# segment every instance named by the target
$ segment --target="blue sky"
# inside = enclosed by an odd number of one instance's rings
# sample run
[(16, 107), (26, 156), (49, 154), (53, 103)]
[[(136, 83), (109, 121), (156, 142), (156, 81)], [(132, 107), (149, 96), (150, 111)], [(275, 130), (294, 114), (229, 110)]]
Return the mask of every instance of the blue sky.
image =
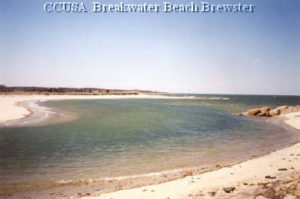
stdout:
[[(87, 13), (47, 13), (43, 10), (43, 6), (46, 1), (39, 0), (0, 0), (0, 84), (5, 84), (9, 86), (56, 86), (116, 88), (123, 89), (140, 89), (187, 93), (267, 94), (285, 94), (300, 95), (300, 13), (298, 9), (300, 4), (298, 0), (281, 1), (277, 0), (211, 1), (205, 1), (211, 3), (247, 3), (256, 5), (254, 13), (179, 13), (173, 14), (159, 13), (153, 14)], [(162, 3), (164, 0), (132, 1), (122, 1), (126, 3)], [(93, 1), (86, 0), (89, 10)], [(172, 3), (188, 3), (189, 1), (172, 1)], [(112, 2), (117, 3), (121, 1), (109, 1), (100, 1), (106, 3)]]

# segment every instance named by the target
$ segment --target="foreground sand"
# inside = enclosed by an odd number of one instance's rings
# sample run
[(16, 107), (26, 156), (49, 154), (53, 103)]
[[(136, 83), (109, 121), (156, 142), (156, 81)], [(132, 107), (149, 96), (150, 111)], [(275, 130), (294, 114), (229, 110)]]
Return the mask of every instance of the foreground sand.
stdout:
[[(196, 198), (236, 198), (240, 199), (247, 198), (253, 198), (254, 192), (258, 192), (260, 190), (259, 185), (264, 185), (264, 183), (273, 182), (279, 180), (288, 180), (293, 176), (298, 175), (300, 171), (300, 143), (291, 146), (267, 155), (249, 160), (233, 166), (194, 176), (188, 176), (182, 179), (155, 185), (151, 185), (127, 190), (122, 190), (97, 196), (97, 193), (92, 193), (96, 196), (82, 197), (82, 199), (173, 199)], [(280, 116), (289, 125), (299, 130), (300, 130), (300, 112), (296, 112)], [(227, 193), (222, 189), (226, 187), (231, 187), (235, 189), (230, 193)], [(286, 198), (300, 198), (286, 194)], [(256, 198), (265, 198), (260, 196)]]

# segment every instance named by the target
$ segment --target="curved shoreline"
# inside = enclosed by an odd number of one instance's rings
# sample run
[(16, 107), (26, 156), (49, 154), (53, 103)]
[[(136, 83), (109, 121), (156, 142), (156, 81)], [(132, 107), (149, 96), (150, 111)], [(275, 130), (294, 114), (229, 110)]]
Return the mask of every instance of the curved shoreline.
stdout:
[[(195, 181), (194, 177), (195, 178), (198, 178), (200, 176), (205, 175), (209, 173), (214, 173), (224, 169), (235, 167), (238, 165), (241, 165), (249, 161), (251, 161), (262, 158), (265, 158), (269, 156), (274, 153), (290, 148), (294, 146), (300, 145), (299, 143), (296, 143), (296, 144), (265, 155), (259, 156), (261, 157), (256, 157), (245, 160), (240, 161), (230, 164), (224, 165), (224, 166), (213, 169), (207, 170), (200, 173), (196, 173), (196, 175), (189, 173), (183, 174), (183, 176), (172, 179), (165, 180), (161, 182), (156, 182), (160, 184), (153, 183), (153, 185), (149, 185), (145, 186), (142, 187), (143, 188), (148, 190), (149, 187), (153, 187), (158, 188), (155, 186), (162, 187), (161, 185), (167, 186), (165, 184), (169, 185), (169, 183), (173, 184), (172, 182), (176, 181), (176, 183), (179, 182), (177, 183), (182, 183), (182, 181), (186, 182), (186, 179), (189, 179), (191, 181)], [(98, 197), (95, 198), (111, 198), (109, 197), (118, 198), (128, 198), (129, 196), (127, 194), (131, 195), (132, 194), (134, 195), (129, 198), (146, 198), (148, 197), (144, 195), (146, 194), (147, 195), (146, 191), (141, 191), (141, 193), (138, 193), (138, 197), (133, 197), (136, 193), (136, 189), (140, 191), (141, 187), (139, 186), (136, 187), (138, 188), (128, 189), (115, 192), (107, 193), (103, 194), (102, 192), (100, 196), (97, 196), (100, 193), (94, 193), (92, 194)], [(80, 99), (128, 99), (132, 97), (123, 97), (117, 96), (116, 97), (110, 96), (112, 98), (99, 96), (102, 98), (90, 98), (90, 96), (79, 97), (78, 99), (78, 96), (72, 97), (62, 96), (51, 98), (47, 96), (42, 96), (43, 99), (38, 99), (44, 101), (49, 100), (57, 100)], [(172, 171), (168, 170), (166, 171), (158, 172), (139, 175), (142, 176), (155, 175), (157, 174), (162, 175), (162, 173), (167, 172), (172, 172)], [(21, 102), (16, 102), (19, 103), (19, 105), (15, 103), (15, 107), (20, 107), (20, 104), (21, 103), (30, 101), (35, 100), (37, 96), (33, 96), (34, 99), (28, 99)], [(181, 198), (181, 197), (183, 193), (178, 193), (176, 189), (176, 195), (172, 194), (171, 198)], [(300, 129), (290, 124), (287, 124), (283, 117), (287, 117), (285, 115), (281, 116), (280, 116), (284, 123), (298, 130)], [(160, 192), (159, 195), (156, 194), (152, 192), (150, 193), (152, 199), (154, 194), (156, 196), (153, 198), (163, 198), (165, 197), (161, 197)], [(154, 97), (152, 96), (148, 98), (157, 98), (161, 99), (164, 98), (169, 99), (173, 97)], [(161, 191), (165, 192), (169, 192), (168, 193), (173, 190), (172, 186), (170, 191), (164, 189)], [(181, 171), (185, 171), (189, 172), (188, 169), (175, 169)], [(299, 118), (295, 117), (297, 121), (295, 122), (299, 125)], [(28, 117), (33, 114), (32, 113), (24, 117)], [(188, 182), (188, 183), (189, 186), (194, 183)], [(21, 108), (25, 108), (26, 110), (26, 106), (21, 106)], [(296, 168), (298, 172), (300, 168)], [(143, 96), (142, 98), (147, 98), (147, 96), (145, 97)], [(166, 198), (171, 196), (167, 196), (164, 198)], [(177, 99), (182, 99), (180, 98), (174, 98)], [(300, 112), (296, 112), (295, 114), (296, 114)], [(133, 97), (134, 98), (136, 99), (136, 97)], [(188, 193), (191, 194), (191, 192)], [(27, 110), (28, 111), (31, 109)], [(290, 117), (289, 120), (291, 119)], [(186, 185), (185, 183), (183, 184)]]
[[(155, 198), (170, 198), (174, 199), (191, 198), (211, 198), (211, 192), (214, 192), (214, 198), (235, 198), (242, 199), (251, 198), (257, 187), (261, 184), (274, 182), (279, 179), (285, 179), (289, 178), (294, 174), (300, 174), (300, 143), (299, 140), (290, 146), (256, 157), (256, 156), (246, 160), (242, 160), (236, 163), (231, 164), (219, 167), (209, 171), (194, 175), (189, 175), (182, 178), (162, 183), (127, 189), (106, 193), (92, 193), (92, 197), (90, 193), (80, 198), (85, 199), (107, 199), (111, 198), (118, 199), (122, 199), (131, 198), (135, 199), (142, 198), (148, 199)], [(283, 124), (295, 129), (300, 133), (300, 112), (296, 112), (278, 116), (276, 119), (280, 120)], [(221, 189), (225, 187), (234, 187), (235, 192), (228, 194)], [(289, 157), (294, 155), (299, 157), (299, 161), (295, 156), (295, 161), (290, 160), (286, 161)], [(272, 169), (264, 169), (261, 167), (269, 167)], [(271, 176), (271, 178), (266, 178), (267, 176)]]
[(30, 107), (22, 105), (23, 102), (24, 104), (24, 101), (19, 101), (15, 103), (15, 106), (18, 107), (26, 109), (26, 110), (28, 113), (23, 115), (22, 117), (14, 119), (12, 119), (0, 122), (0, 127), (3, 126), (10, 126), (15, 125), (13, 124), (21, 120), (28, 118), (34, 114), (34, 112)]
[(14, 119), (3, 122), (0, 123), (0, 128), (3, 127), (14, 127), (33, 126), (37, 126), (46, 124), (54, 122), (59, 122), (59, 120), (55, 120), (53, 121), (49, 119), (54, 117), (57, 118), (61, 115), (61, 113), (55, 112), (45, 107), (39, 105), (40, 100), (27, 100), (25, 101), (19, 101), (15, 103), (16, 108), (20, 108), (25, 109), (28, 113), (17, 119)]

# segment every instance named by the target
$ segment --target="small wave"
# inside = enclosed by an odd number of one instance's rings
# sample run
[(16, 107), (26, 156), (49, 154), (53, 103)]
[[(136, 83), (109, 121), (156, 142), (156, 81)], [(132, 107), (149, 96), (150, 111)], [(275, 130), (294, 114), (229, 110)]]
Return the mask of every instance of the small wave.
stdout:
[[(191, 167), (189, 168), (185, 168), (169, 170), (162, 171), (158, 172), (146, 173), (141, 174), (120, 176), (112, 177), (86, 178), (87, 179), (69, 179), (53, 180), (49, 180), (36, 182), (27, 182), (5, 183), (0, 183), (0, 195), (4, 195), (19, 192), (36, 191), (44, 189), (50, 189), (63, 186), (82, 186), (86, 185), (88, 186), (93, 184), (102, 185), (106, 185), (106, 189), (107, 188), (115, 190), (117, 190), (115, 185), (119, 185), (130, 186), (132, 180), (139, 180), (136, 185), (141, 186), (147, 184), (155, 184), (159, 182), (165, 182), (171, 180), (177, 179), (191, 174), (192, 173), (198, 173), (201, 169), (201, 173), (211, 170), (212, 168), (207, 167), (200, 169), (198, 167)], [(107, 187), (107, 183), (112, 185)]]
[(192, 96), (194, 95), (190, 96), (191, 95), (187, 96), (183, 96), (183, 98), (188, 99), (195, 99), (210, 100), (228, 100), (231, 98), (225, 97), (211, 97), (197, 96)]

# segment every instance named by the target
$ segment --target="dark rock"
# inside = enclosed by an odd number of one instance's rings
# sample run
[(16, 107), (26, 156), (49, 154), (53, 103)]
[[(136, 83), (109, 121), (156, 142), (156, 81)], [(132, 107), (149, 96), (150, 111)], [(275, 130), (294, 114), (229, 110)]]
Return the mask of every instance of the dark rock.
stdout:
[(268, 175), (264, 177), (267, 179), (275, 179), (277, 177)]
[(224, 192), (229, 193), (233, 192), (235, 189), (235, 187), (225, 187), (223, 188)]
[(285, 168), (280, 168), (277, 170), (282, 171), (287, 171), (289, 169)]

